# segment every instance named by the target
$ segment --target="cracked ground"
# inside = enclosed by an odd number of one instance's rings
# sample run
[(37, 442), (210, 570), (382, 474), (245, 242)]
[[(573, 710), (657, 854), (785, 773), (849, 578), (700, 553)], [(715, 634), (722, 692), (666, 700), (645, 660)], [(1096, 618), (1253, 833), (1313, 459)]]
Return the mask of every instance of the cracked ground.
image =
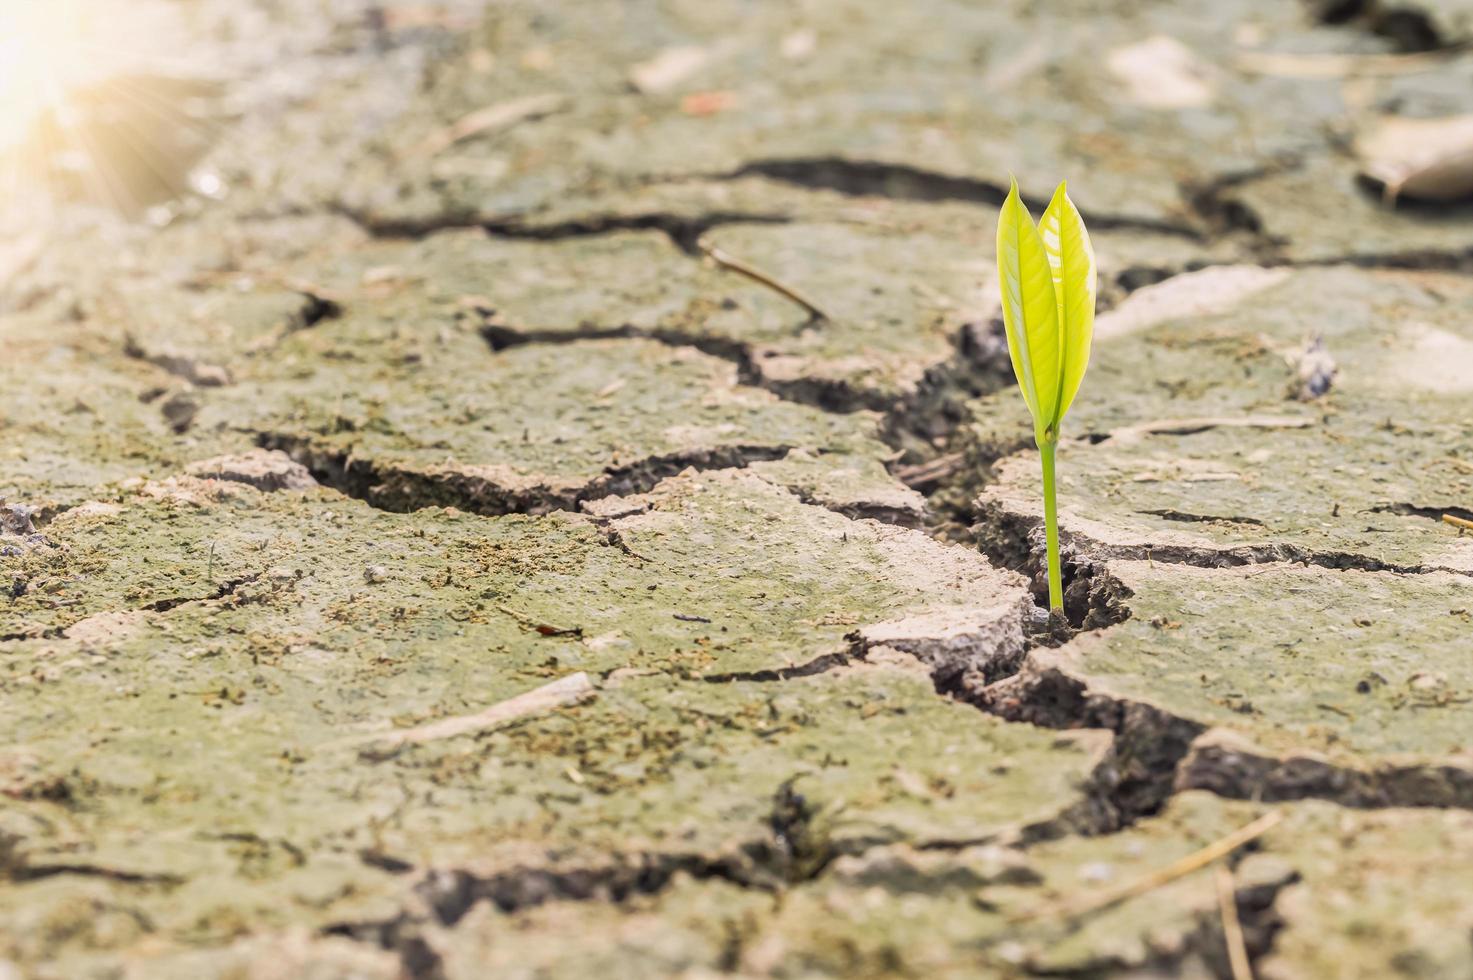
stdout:
[[(1473, 7), (1465, 2), (823, 2), (148, 0), (135, 15), (197, 65), (182, 78), (132, 77), (129, 97), (81, 119), (77, 143), (15, 169), (55, 195), (44, 221), (6, 211), (0, 260), (0, 978), (940, 977), (1468, 978), (1473, 967), (1473, 529), (1473, 396), (1473, 203), (1386, 193), (1363, 136), (1473, 114)], [(1010, 171), (1035, 209), (1065, 176), (1091, 228), (1101, 282), (1094, 357), (1059, 457), (1068, 630), (1045, 617), (1038, 462), (999, 323), (993, 233)], [(122, 167), (116, 155), (162, 125), (183, 134), (146, 166)]]

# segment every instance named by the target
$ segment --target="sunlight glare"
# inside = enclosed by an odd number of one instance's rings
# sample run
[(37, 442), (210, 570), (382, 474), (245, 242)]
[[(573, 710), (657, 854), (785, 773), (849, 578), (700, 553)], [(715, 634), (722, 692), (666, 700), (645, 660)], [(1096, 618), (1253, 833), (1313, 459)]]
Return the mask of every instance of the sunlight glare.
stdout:
[(38, 119), (48, 112), (61, 114), (70, 90), (96, 81), (109, 71), (106, 59), (98, 56), (106, 47), (88, 43), (92, 26), (90, 13), (79, 0), (0, 0), (0, 151), (25, 139)]

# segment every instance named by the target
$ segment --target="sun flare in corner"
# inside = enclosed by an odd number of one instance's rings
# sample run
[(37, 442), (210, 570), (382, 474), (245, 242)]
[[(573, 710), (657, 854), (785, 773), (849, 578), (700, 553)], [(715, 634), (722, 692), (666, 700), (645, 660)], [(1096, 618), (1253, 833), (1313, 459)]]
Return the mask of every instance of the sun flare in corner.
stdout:
[(135, 215), (183, 190), (188, 171), (209, 144), (209, 134), (190, 104), (202, 91), (198, 83), (174, 69), (178, 62), (177, 9), (143, 0), (0, 0), (0, 216), (27, 224), (48, 219), (58, 201), (83, 201)]

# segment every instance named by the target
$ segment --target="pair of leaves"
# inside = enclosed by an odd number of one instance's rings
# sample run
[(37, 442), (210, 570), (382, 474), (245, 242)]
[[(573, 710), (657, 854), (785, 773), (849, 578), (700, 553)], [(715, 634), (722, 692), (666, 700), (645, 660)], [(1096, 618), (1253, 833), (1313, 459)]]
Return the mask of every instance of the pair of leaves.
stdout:
[(1061, 182), (1037, 227), (1019, 197), (1017, 183), (1013, 181), (999, 217), (997, 253), (1004, 319), (1012, 365), (1035, 425), (1035, 437), (1040, 443), (1057, 440), (1062, 421), (1079, 389), (1089, 359), (1095, 307), (1096, 275), (1094, 256), (1083, 221)]

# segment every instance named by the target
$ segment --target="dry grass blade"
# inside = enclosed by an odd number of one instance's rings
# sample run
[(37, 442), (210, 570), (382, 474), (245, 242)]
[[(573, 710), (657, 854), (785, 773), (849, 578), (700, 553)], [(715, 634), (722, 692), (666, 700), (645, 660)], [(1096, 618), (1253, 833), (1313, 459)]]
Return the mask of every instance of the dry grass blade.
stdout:
[(1233, 873), (1225, 864), (1218, 864), (1215, 876), (1223, 931), (1233, 980), (1254, 980), (1238, 912)]
[(1283, 812), (1274, 809), (1236, 831), (1169, 865), (1135, 880), (1077, 901), (1049, 905), (1014, 917), (1013, 922), (1024, 922), (1055, 918), (1072, 919), (1098, 912), (1153, 890), (1200, 869), (1229, 854), (1270, 830), (1283, 819)]
[(1306, 416), (1284, 415), (1247, 415), (1234, 417), (1204, 417), (1161, 419), (1110, 430), (1107, 434), (1109, 441), (1125, 444), (1134, 443), (1147, 437), (1159, 435), (1189, 435), (1220, 428), (1284, 429), (1311, 427), (1316, 423), (1316, 419)]
[(420, 744), (490, 730), (524, 717), (545, 712), (592, 697), (595, 690), (586, 672), (577, 672), (491, 706), (477, 713), (447, 718), (424, 725), (396, 732), (375, 734), (352, 739), (350, 744), (369, 744), (370, 755), (384, 755), (410, 744)]
[(775, 291), (806, 309), (816, 320), (832, 320), (832, 318), (823, 308), (796, 288), (784, 283), (762, 270), (702, 240), (697, 243), (701, 251), (715, 263), (747, 277)]
[(566, 106), (568, 99), (561, 94), (546, 93), (513, 99), (488, 106), (465, 115), (452, 124), (429, 135), (407, 155), (412, 158), (427, 159), (435, 156), (457, 143), (475, 136), (502, 130), (520, 122), (542, 117), (558, 111)]
[(1473, 521), (1458, 517), (1451, 514), (1443, 514), (1442, 519), (1445, 523), (1462, 529), (1473, 530)]

